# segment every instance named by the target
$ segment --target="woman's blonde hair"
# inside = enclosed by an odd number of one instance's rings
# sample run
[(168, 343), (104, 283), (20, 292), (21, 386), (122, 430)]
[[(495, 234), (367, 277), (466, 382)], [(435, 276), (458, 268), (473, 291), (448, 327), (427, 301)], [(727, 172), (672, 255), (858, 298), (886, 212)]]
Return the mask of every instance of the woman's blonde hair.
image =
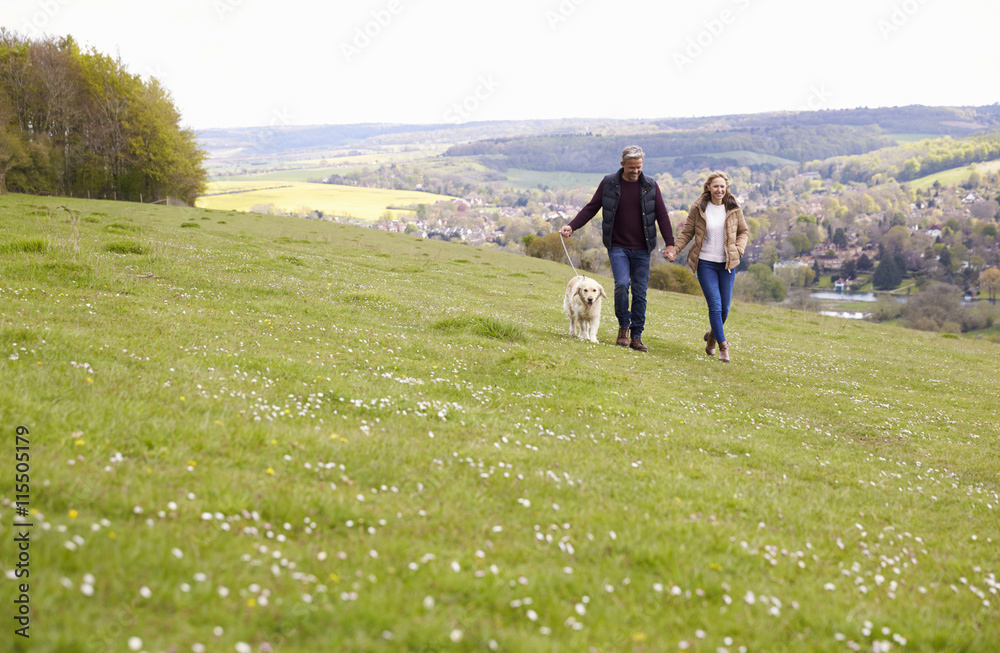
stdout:
[(727, 173), (720, 171), (713, 171), (708, 176), (703, 185), (703, 189), (702, 198), (710, 198), (711, 196), (710, 186), (713, 180), (720, 178), (724, 179), (726, 186), (726, 193), (722, 202), (727, 203), (731, 200), (735, 201), (730, 189), (731, 187), (731, 181)]

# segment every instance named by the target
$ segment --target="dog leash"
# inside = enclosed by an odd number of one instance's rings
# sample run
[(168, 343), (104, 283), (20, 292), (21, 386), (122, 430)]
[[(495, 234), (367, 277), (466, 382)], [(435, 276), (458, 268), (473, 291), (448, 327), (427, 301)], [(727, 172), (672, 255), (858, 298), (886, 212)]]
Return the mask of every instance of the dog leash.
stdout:
[(569, 254), (565, 244), (566, 239), (561, 236), (561, 233), (559, 237), (561, 242), (568, 261), (573, 269), (576, 276), (580, 277), (584, 276), (578, 273), (575, 267), (572, 262), (572, 260)]

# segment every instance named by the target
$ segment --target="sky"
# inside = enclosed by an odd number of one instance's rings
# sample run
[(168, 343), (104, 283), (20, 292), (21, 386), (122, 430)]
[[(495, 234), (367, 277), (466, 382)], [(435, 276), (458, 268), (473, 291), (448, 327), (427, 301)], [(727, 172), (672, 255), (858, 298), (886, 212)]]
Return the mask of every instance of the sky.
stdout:
[(170, 91), (186, 128), (372, 123), (443, 124), (475, 121), (574, 118), (667, 118), (781, 111), (903, 106), (911, 104), (965, 106), (1000, 102), (1000, 52), (995, 31), (1000, 22), (1000, 3), (995, 0), (682, 0), (481, 0), (280, 0), (0, 0), (0, 25), (30, 38), (72, 35), (81, 46), (120, 57), (131, 73), (159, 79)]

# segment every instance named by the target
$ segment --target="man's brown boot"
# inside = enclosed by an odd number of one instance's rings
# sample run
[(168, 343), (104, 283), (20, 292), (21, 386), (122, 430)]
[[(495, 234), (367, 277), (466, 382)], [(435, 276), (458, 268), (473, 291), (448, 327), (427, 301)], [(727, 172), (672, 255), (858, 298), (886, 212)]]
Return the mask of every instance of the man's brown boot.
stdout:
[(633, 335), (629, 344), (629, 347), (634, 350), (642, 352), (647, 352), (648, 348), (641, 342), (641, 337), (638, 335)]
[(629, 329), (628, 327), (620, 327), (618, 333), (616, 341), (616, 345), (625, 347), (629, 345), (628, 335)]
[(713, 333), (710, 329), (704, 336), (704, 340), (707, 342), (706, 346), (705, 351), (707, 355), (711, 356), (715, 355), (716, 340)]

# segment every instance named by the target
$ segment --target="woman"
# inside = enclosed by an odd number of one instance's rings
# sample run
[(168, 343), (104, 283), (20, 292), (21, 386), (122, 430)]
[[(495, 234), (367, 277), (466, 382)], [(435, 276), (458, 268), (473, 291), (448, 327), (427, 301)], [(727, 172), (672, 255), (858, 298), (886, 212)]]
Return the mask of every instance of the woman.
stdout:
[(705, 352), (714, 357), (716, 342), (719, 346), (719, 361), (729, 363), (729, 344), (726, 340), (723, 327), (729, 312), (733, 288), (734, 270), (739, 264), (749, 237), (749, 231), (741, 209), (730, 191), (730, 181), (726, 173), (717, 171), (710, 174), (704, 184), (702, 196), (692, 206), (682, 231), (673, 248), (665, 248), (662, 255), (672, 262), (689, 242), (694, 241), (688, 255), (688, 264), (696, 274), (708, 304), (710, 329), (703, 337), (707, 344)]

